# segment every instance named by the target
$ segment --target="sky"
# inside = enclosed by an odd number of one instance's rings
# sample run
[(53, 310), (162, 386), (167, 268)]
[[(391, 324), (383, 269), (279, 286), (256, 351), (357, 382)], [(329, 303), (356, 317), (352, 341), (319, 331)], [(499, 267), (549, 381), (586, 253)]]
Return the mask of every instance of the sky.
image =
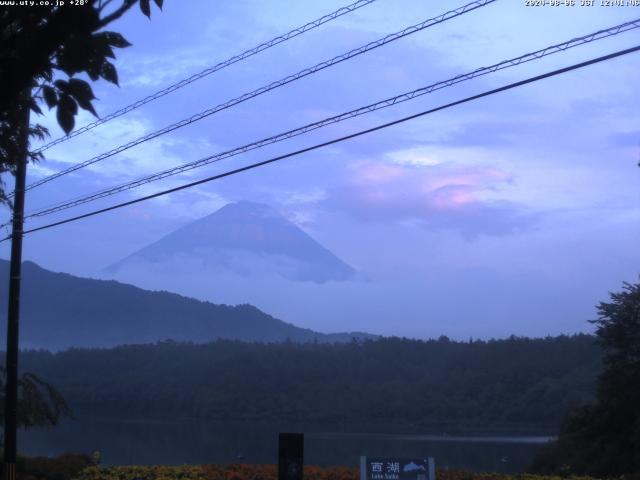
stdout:
[[(51, 270), (98, 278), (102, 269), (168, 233), (233, 201), (248, 200), (270, 204), (368, 279), (362, 284), (303, 285), (305, 302), (292, 305), (283, 296), (253, 302), (278, 318), (321, 331), (360, 330), (388, 335), (431, 337), (445, 334), (458, 339), (519, 335), (540, 336), (591, 331), (596, 305), (625, 282), (637, 282), (640, 262), (640, 99), (637, 94), (639, 53), (635, 53), (439, 112), (255, 170), (77, 222), (25, 236), (24, 258)], [(499, 0), (484, 7), (399, 40), (241, 104), (28, 192), (27, 212), (228, 149), (514, 57), (640, 17), (640, 6), (527, 6), (521, 0)], [(94, 84), (97, 111), (102, 116), (221, 61), (347, 4), (340, 1), (243, 0), (228, 2), (166, 0), (162, 13), (154, 9), (151, 20), (134, 10), (111, 26), (134, 45), (116, 53), (120, 87), (101, 81)], [(120, 118), (47, 150), (45, 162), (30, 166), (29, 181), (33, 181), (310, 66), (466, 3), (378, 0), (372, 4), (221, 71)], [(410, 101), (78, 208), (26, 223), (29, 228), (141, 196), (368, 128), (510, 83), (639, 44), (639, 29), (453, 86)], [(57, 137), (63, 134), (50, 113), (38, 119)], [(215, 301), (215, 294), (186, 286), (179, 292)], [(92, 121), (92, 114), (82, 111), (77, 119), (78, 127)], [(8, 242), (0, 246), (1, 257), (8, 258)]]

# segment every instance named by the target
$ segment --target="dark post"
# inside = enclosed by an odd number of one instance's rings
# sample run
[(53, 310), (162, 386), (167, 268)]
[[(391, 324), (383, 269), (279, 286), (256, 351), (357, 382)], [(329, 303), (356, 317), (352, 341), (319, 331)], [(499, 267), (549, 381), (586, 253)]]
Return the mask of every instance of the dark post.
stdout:
[(303, 480), (304, 435), (300, 433), (279, 433), (278, 475), (278, 480)]
[(15, 469), (17, 450), (17, 398), (18, 376), (19, 322), (22, 250), (25, 186), (26, 181), (29, 115), (29, 109), (28, 104), (23, 96), (22, 106), (23, 110), (20, 114), (23, 122), (20, 137), (20, 152), (16, 162), (11, 248), (8, 311), (6, 362), (6, 374), (4, 442), (4, 479), (9, 480), (15, 480), (16, 476)]

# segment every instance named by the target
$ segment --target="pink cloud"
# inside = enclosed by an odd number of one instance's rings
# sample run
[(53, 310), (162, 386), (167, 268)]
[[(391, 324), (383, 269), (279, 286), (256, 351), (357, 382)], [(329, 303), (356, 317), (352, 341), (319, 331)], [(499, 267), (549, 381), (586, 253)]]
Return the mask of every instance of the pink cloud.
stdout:
[(428, 207), (441, 211), (446, 210), (452, 210), (479, 202), (478, 198), (474, 194), (473, 187), (466, 185), (446, 185), (434, 191), (430, 192)]
[(377, 207), (383, 209), (394, 208), (413, 212), (418, 205), (428, 210), (435, 209), (439, 210), (456, 208), (480, 202), (477, 195), (481, 191), (496, 188), (499, 184), (510, 181), (510, 176), (507, 172), (491, 167), (475, 167), (471, 169), (447, 166), (436, 166), (424, 167), (389, 165), (381, 163), (366, 162), (357, 164), (350, 168), (346, 184), (343, 188), (349, 191), (350, 201), (359, 201), (364, 206)]
[(482, 199), (482, 192), (495, 190), (512, 181), (508, 172), (492, 167), (480, 166), (468, 168), (444, 164), (432, 166), (394, 165), (370, 162), (361, 162), (350, 167), (344, 184), (328, 192), (327, 201), (344, 212), (364, 220), (397, 220), (414, 219), (423, 221), (425, 225), (450, 227), (465, 230), (470, 226), (481, 230), (484, 223), (489, 230), (492, 224), (501, 221), (499, 231), (510, 231), (507, 217), (515, 221), (512, 214), (514, 205), (507, 202), (490, 202)]
[(360, 185), (371, 185), (388, 184), (399, 181), (406, 175), (406, 169), (400, 166), (395, 166), (378, 163), (367, 162), (353, 165), (351, 168), (352, 175), (349, 182)]

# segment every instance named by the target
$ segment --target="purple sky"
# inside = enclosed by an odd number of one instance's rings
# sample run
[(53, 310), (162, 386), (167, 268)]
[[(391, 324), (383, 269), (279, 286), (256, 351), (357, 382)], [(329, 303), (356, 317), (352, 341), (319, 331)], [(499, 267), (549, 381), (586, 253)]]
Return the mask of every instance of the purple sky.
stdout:
[[(341, 258), (366, 274), (370, 282), (355, 286), (304, 286), (317, 301), (318, 316), (304, 316), (304, 307), (272, 306), (268, 313), (321, 331), (356, 330), (413, 336), (448, 334), (457, 338), (568, 333), (591, 330), (586, 321), (595, 317), (594, 305), (627, 281), (638, 280), (640, 217), (640, 102), (637, 94), (639, 54), (634, 54), (474, 102), (257, 170), (87, 220), (30, 235), (25, 240), (24, 257), (53, 270), (88, 276), (186, 223), (210, 213), (229, 202), (243, 199), (267, 203), (280, 211)], [(411, 36), (282, 88), (29, 192), (27, 210), (65, 200), (208, 155), (588, 33), (640, 17), (640, 7), (525, 7), (522, 0), (502, 0)], [(200, 70), (344, 5), (341, 1), (249, 1), (223, 2), (166, 0), (163, 13), (155, 11), (150, 22), (136, 10), (113, 26), (135, 45), (117, 53), (121, 89), (101, 81), (95, 85), (98, 113), (106, 114)], [(47, 151), (46, 161), (30, 169), (31, 181), (353, 48), (465, 3), (379, 0), (373, 4), (207, 78), (121, 118)], [(170, 187), (398, 118), (539, 73), (638, 44), (640, 31), (634, 31), (436, 92), (409, 102), (86, 206), (27, 224), (31, 227)], [(57, 138), (61, 133), (51, 114), (42, 120)], [(352, 313), (338, 319), (327, 305)], [(81, 112), (77, 125), (91, 122), (90, 114)], [(7, 259), (9, 247), (5, 242), (0, 253)]]

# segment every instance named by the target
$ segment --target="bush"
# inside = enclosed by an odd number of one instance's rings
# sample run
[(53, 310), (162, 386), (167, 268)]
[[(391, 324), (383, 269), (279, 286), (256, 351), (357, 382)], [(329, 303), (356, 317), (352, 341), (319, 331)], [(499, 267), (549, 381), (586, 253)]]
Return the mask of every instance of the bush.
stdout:
[[(146, 467), (136, 466), (102, 467), (95, 466), (87, 468), (78, 476), (76, 480), (167, 480), (171, 479), (190, 480), (277, 480), (277, 465), (258, 465), (232, 464), (223, 465), (183, 466), (179, 467), (157, 466)], [(452, 471), (438, 471), (436, 475), (437, 480), (561, 480), (556, 476), (540, 476), (528, 474), (518, 475), (509, 475), (490, 473), (478, 473), (450, 470)], [(359, 480), (359, 469), (338, 466), (325, 468), (314, 466), (304, 466), (304, 480)], [(593, 480), (589, 477), (571, 477), (571, 480)], [(624, 480), (640, 480), (636, 479), (625, 478)]]
[(39, 457), (24, 457), (20, 459), (17, 465), (17, 476), (18, 480), (72, 480), (82, 471), (93, 464), (92, 460), (88, 455), (70, 454), (66, 454), (55, 458)]

